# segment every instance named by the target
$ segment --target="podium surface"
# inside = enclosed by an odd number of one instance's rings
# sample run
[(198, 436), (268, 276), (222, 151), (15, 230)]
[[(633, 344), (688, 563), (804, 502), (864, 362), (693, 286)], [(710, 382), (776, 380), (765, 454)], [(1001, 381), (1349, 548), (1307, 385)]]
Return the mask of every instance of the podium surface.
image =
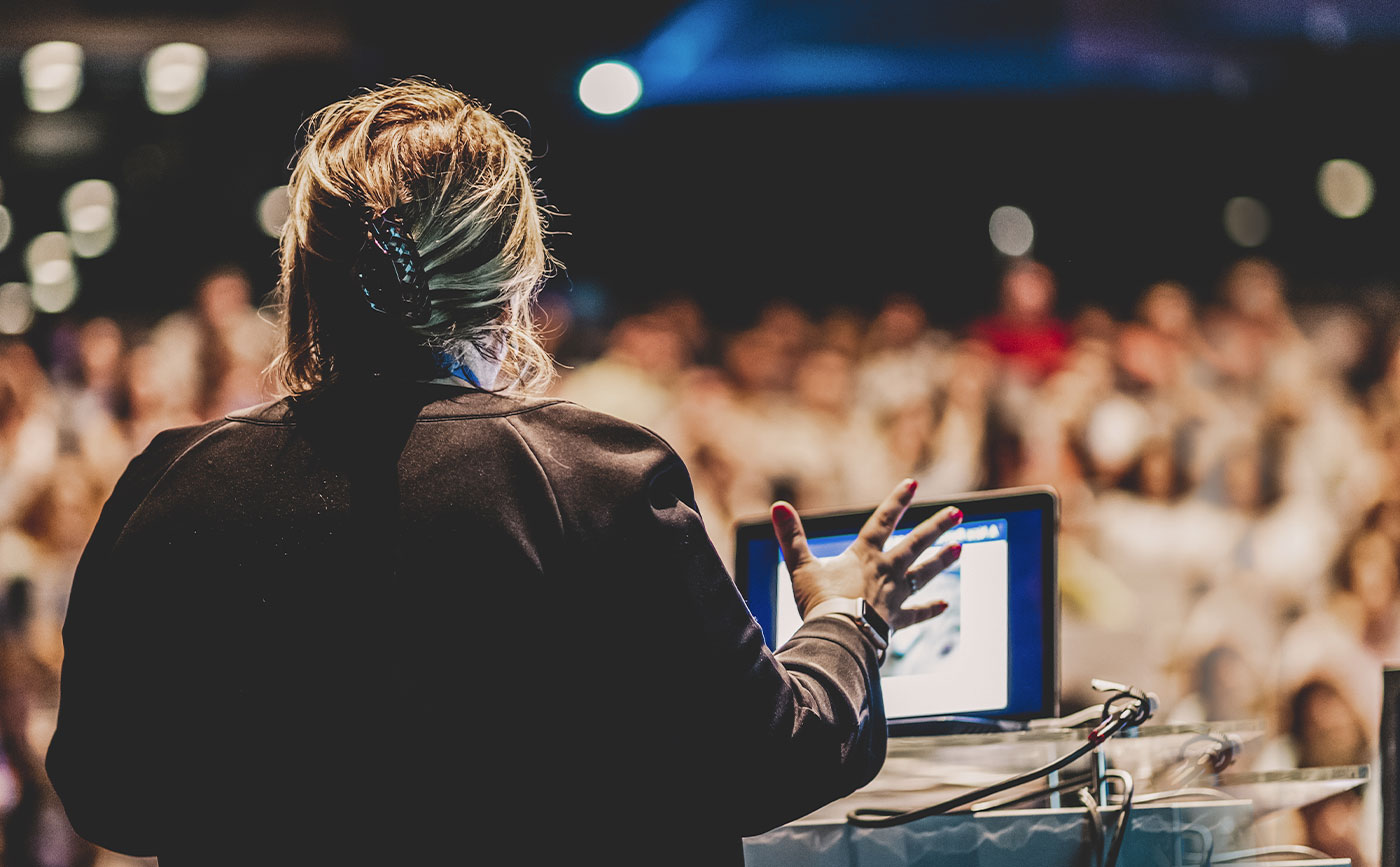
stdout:
[[(1121, 806), (1111, 802), (1098, 807), (1098, 828), (1073, 792), (1051, 801), (1047, 795), (1008, 807), (932, 815), (891, 827), (862, 827), (847, 823), (846, 816), (852, 809), (914, 810), (1042, 766), (1084, 744), (1085, 729), (1034, 729), (1022, 732), (893, 738), (884, 768), (868, 786), (797, 821), (744, 841), (748, 867), (811, 865), (815, 867), (893, 867), (900, 864), (947, 867), (1092, 866), (1118, 822)], [(1215, 772), (1209, 762), (1211, 750), (1241, 750), (1263, 737), (1267, 728), (1258, 721), (1145, 726), (1105, 742), (1101, 766), (1127, 771), (1133, 777), (1133, 800), (1117, 863), (1121, 867), (1196, 867), (1228, 858), (1231, 865), (1337, 865), (1349, 863), (1298, 847), (1292, 852), (1256, 845), (1255, 821), (1278, 811), (1298, 808), (1363, 784), (1369, 777), (1368, 766), (1256, 772)], [(1090, 756), (1060, 772), (1060, 781), (1093, 774), (1094, 760)], [(990, 797), (1032, 793), (1044, 780)]]

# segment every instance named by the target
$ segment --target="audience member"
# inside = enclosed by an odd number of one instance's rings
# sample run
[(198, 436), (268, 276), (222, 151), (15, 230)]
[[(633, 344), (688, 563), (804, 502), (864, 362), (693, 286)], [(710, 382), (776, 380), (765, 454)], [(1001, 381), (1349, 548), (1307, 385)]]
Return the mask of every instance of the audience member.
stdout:
[(1010, 265), (1002, 278), (1001, 305), (997, 313), (972, 323), (971, 336), (988, 343), (1006, 361), (1009, 370), (1037, 382), (1060, 368), (1070, 344), (1070, 328), (1054, 315), (1056, 291), (1055, 277), (1048, 267), (1038, 262), (1023, 260)]

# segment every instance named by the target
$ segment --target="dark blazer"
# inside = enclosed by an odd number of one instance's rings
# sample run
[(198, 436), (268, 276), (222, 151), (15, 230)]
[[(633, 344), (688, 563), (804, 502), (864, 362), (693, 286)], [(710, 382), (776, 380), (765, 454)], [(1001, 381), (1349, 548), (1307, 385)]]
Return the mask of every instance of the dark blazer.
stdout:
[(870, 781), (885, 757), (885, 728), (874, 650), (845, 618), (818, 618), (774, 657), (704, 532), (684, 464), (660, 438), (637, 426), (558, 400), (518, 399), (443, 386), (368, 384), (265, 405), (205, 425), (164, 432), (131, 464), (110, 498), (79, 566), (66, 622), (61, 707), (47, 767), (75, 828), (89, 840), (124, 853), (159, 856), (162, 864), (412, 864), (503, 863), (741, 863), (741, 839), (798, 817)]

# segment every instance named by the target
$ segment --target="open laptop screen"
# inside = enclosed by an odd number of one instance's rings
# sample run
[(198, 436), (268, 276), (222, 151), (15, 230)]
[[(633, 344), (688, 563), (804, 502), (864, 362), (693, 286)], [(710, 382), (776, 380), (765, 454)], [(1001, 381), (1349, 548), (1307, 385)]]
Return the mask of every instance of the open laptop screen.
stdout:
[[(952, 715), (1015, 719), (1055, 716), (1057, 711), (1057, 596), (1055, 563), (1056, 499), (1052, 489), (1040, 488), (970, 494), (911, 506), (894, 535), (898, 537), (947, 504), (964, 510), (964, 522), (936, 542), (920, 559), (953, 542), (964, 545), (959, 562), (919, 590), (908, 604), (946, 600), (948, 609), (931, 620), (896, 632), (881, 671), (886, 713), (893, 729), (916, 729), (919, 722)], [(736, 579), (771, 648), (780, 647), (801, 624), (787, 570), (767, 519), (742, 522), (737, 531)], [(873, 508), (802, 517), (810, 546), (816, 556), (835, 556), (849, 545)]]

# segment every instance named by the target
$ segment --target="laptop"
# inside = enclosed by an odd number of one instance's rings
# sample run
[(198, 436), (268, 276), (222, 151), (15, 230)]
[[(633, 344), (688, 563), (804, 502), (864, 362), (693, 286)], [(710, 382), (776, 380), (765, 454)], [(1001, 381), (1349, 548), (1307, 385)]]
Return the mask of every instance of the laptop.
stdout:
[[(940, 547), (957, 542), (963, 545), (960, 560), (919, 590), (907, 605), (945, 600), (949, 607), (938, 617), (895, 632), (880, 672), (886, 712), (892, 736), (1023, 729), (1026, 720), (1058, 716), (1059, 623), (1056, 560), (1058, 497), (1051, 487), (1029, 487), (962, 494), (911, 504), (892, 537), (892, 541), (947, 505), (960, 507), (965, 520), (942, 537), (920, 557), (931, 557)], [(786, 566), (767, 516), (740, 521), (736, 528), (736, 581), (771, 648), (778, 650), (801, 624)], [(847, 547), (876, 506), (865, 508), (801, 515), (810, 547), (817, 557), (834, 556)]]

